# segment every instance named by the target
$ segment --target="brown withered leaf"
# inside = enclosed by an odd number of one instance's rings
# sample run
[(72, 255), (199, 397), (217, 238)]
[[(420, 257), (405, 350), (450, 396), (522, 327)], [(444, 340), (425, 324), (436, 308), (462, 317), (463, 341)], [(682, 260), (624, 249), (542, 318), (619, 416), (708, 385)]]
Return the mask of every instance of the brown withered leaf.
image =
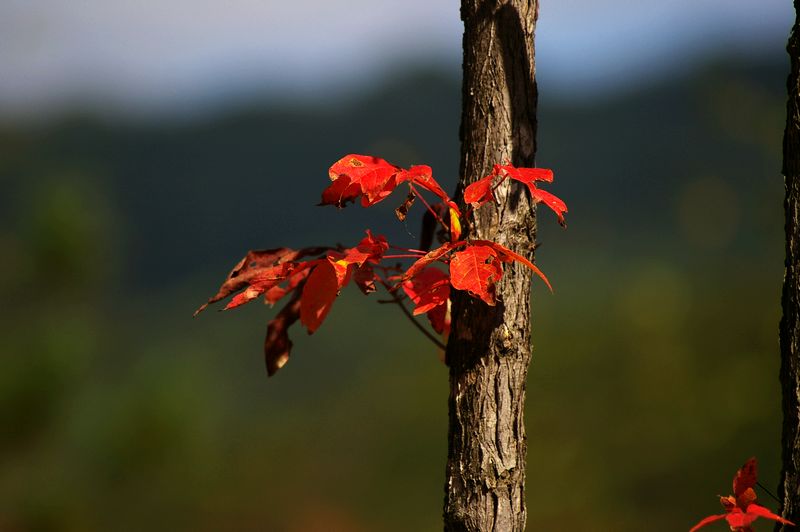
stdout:
[(403, 221), (406, 219), (409, 210), (413, 204), (416, 198), (416, 195), (412, 190), (404, 201), (395, 211), (398, 220)]
[(298, 320), (300, 316), (302, 286), (299, 286), (294, 292), (292, 297), (268, 325), (264, 346), (264, 355), (268, 376), (272, 376), (285, 365), (288, 360), (293, 345), (288, 335), (288, 328)]
[(251, 250), (246, 255), (230, 272), (217, 293), (195, 311), (194, 316), (196, 316), (211, 304), (217, 302), (234, 293), (249, 286), (253, 279), (281, 264), (307, 256), (319, 255), (330, 249), (325, 247), (306, 248), (295, 250), (286, 247), (264, 250)]

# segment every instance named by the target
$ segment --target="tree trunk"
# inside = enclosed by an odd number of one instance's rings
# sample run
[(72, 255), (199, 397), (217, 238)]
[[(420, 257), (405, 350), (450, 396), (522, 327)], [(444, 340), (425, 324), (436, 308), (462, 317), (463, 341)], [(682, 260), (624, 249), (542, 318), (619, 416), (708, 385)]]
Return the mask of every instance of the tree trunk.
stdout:
[[(524, 495), (526, 440), (523, 416), (527, 372), (531, 356), (530, 321), (530, 272), (517, 263), (505, 266), (505, 272), (497, 287), (497, 305), (493, 307), (461, 293), (453, 294), (453, 325), (445, 356), (450, 367), (449, 438), (444, 525), (446, 531), (523, 531), (527, 520)], [(461, 16), (464, 23), (463, 93), (461, 135), (461, 175), (458, 194), (469, 184), (490, 173), (494, 164), (509, 161), (516, 166), (535, 167), (537, 90), (534, 77), (535, 71), (533, 38), (538, 9), (538, 0), (461, 0)], [(496, 192), (496, 204), (483, 206), (466, 221), (466, 233), (472, 238), (494, 240), (532, 260), (535, 240), (536, 221), (531, 199), (525, 187), (507, 180)]]
[[(779, 494), (782, 501), (782, 517), (800, 524), (800, 0), (795, 0), (796, 20), (787, 45), (791, 66), (788, 82), (787, 118), (783, 148), (784, 155), (783, 170), (785, 181), (786, 252), (784, 285), (782, 299), (783, 315), (780, 326), (781, 360), (780, 377), (783, 395), (782, 473)], [(784, 525), (778, 524), (775, 530), (784, 530)]]

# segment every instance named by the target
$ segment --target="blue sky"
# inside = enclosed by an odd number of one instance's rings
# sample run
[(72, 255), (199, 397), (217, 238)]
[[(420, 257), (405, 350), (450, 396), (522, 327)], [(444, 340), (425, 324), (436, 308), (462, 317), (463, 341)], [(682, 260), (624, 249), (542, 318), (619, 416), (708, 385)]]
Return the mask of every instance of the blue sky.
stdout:
[[(0, 115), (38, 115), (74, 102), (132, 109), (166, 109), (226, 99), (242, 93), (286, 93), (314, 99), (363, 87), (412, 64), (429, 63), (456, 72), (460, 64), (461, 27), (456, 0), (376, 0), (276, 2), (265, 0), (6, 0), (0, 2)], [(790, 0), (542, 0), (537, 36), (538, 73), (544, 85), (562, 91), (581, 85), (605, 93), (625, 84), (687, 68), (713, 51), (724, 49), (734, 54), (781, 53), (794, 15)]]

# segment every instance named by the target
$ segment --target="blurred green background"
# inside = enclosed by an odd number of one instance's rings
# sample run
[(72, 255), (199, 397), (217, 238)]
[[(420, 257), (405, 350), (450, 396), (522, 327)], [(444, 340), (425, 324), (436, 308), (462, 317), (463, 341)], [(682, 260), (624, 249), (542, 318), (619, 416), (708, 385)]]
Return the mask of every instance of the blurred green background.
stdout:
[[(279, 91), (227, 99), (207, 112), (162, 115), (67, 105), (34, 119), (9, 114), (0, 123), (0, 421), (0, 531), (399, 531), (440, 529), (447, 427), (447, 370), (430, 344), (390, 306), (378, 305), (353, 289), (344, 293), (321, 329), (311, 337), (293, 327), (293, 358), (277, 376), (267, 381), (260, 353), (265, 327), (275, 310), (256, 303), (230, 313), (190, 315), (217, 287), (231, 267), (250, 248), (358, 242), (367, 226), (403, 246), (416, 244), (419, 224), (413, 215), (404, 226), (392, 218), (393, 200), (375, 210), (316, 208), (331, 163), (345, 153), (370, 153), (402, 165), (425, 162), (451, 191), (457, 179), (460, 92), (457, 69), (419, 60), (356, 89), (309, 100)], [(707, 514), (721, 512), (715, 496), (728, 493), (733, 472), (752, 454), (760, 458), (762, 483), (774, 489), (779, 475), (780, 408), (777, 335), (783, 262), (781, 148), (787, 66), (778, 38), (763, 54), (721, 49), (681, 68), (588, 97), (541, 88), (538, 164), (556, 170), (552, 191), (567, 201), (569, 230), (564, 231), (542, 210), (537, 261), (556, 287), (553, 296), (539, 283), (534, 290), (534, 360), (527, 389), (529, 530), (683, 531)], [(778, 506), (762, 492), (763, 505)]]

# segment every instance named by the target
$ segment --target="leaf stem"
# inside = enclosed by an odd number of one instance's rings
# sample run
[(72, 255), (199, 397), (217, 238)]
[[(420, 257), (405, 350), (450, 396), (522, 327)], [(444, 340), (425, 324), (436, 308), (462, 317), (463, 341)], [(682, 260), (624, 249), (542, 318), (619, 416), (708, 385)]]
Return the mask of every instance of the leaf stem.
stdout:
[(383, 255), (382, 259), (383, 258), (385, 259), (400, 258), (417, 258), (417, 259), (421, 257), (421, 255), (415, 254), (394, 254), (392, 255)]
[(782, 502), (768, 489), (759, 481), (756, 481), (757, 485), (763, 490), (771, 497), (777, 502), (780, 503)]
[(415, 253), (417, 254), (424, 255), (428, 252), (420, 250), (411, 248), (405, 248), (393, 245), (389, 245), (390, 248), (411, 253)]
[(413, 184), (409, 183), (409, 186), (426, 207), (427, 209), (442, 226), (446, 232), (450, 229), (449, 225), (445, 224), (441, 217), (438, 214), (432, 207), (418, 191)]

